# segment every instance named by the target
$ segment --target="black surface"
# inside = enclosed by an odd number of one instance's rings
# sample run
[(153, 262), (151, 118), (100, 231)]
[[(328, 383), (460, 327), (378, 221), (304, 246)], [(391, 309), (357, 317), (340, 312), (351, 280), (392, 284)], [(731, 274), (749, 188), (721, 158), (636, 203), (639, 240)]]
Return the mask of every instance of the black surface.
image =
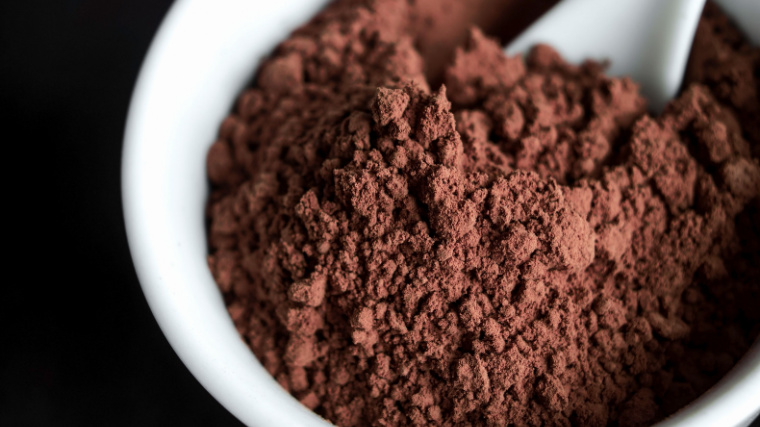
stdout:
[(120, 199), (120, 156), (124, 123), (132, 88), (148, 44), (171, 2), (166, 0), (71, 0), (29, 1), (0, 1), (0, 79), (2, 102), (5, 190), (4, 206), (12, 215), (6, 226), (13, 238), (5, 244), (13, 255), (4, 259), (5, 272), (1, 306), (3, 332), (0, 344), (0, 426), (121, 426), (228, 426), (241, 425), (202, 388), (181, 363), (163, 337), (148, 308), (135, 277), (125, 238)]
[(17, 244), (5, 246), (15, 254), (3, 261), (5, 271), (16, 271), (17, 278), (6, 278), (2, 295), (3, 333), (0, 342), (0, 426), (30, 425), (72, 426), (229, 426), (241, 424), (223, 408), (193, 378), (168, 345), (151, 314), (138, 285), (128, 251), (121, 212), (120, 187), (120, 162), (123, 130), (128, 104), (139, 67), (152, 37), (171, 2), (166, 0), (68, 0), (32, 1), (0, 1), (0, 57), (3, 145), (12, 150), (3, 154), (5, 173), (11, 170), (3, 206), (20, 220), (7, 224), (13, 233), (21, 234)]

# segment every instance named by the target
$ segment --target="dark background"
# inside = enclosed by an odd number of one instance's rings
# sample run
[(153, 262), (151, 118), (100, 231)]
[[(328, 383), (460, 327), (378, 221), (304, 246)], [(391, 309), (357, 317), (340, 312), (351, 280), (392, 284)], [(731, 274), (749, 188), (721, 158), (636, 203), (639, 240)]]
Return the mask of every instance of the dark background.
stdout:
[(152, 38), (171, 2), (167, 0), (59, 0), (41, 1), (0, 1), (0, 92), (2, 99), (3, 146), (12, 149), (1, 156), (6, 175), (4, 209), (19, 217), (5, 223), (13, 234), (20, 233), (19, 244), (4, 242), (14, 255), (2, 259), (7, 272), (16, 271), (15, 278), (6, 277), (0, 295), (3, 332), (0, 339), (0, 426), (169, 426), (232, 426), (241, 424), (214, 400), (184, 367), (161, 333), (142, 294), (129, 255), (121, 212), (120, 169), (122, 138), (130, 96), (139, 68)]
[(21, 0), (0, 2), (0, 85), (3, 131), (5, 191), (3, 206), (12, 215), (5, 224), (13, 238), (3, 243), (12, 256), (2, 258), (6, 273), (0, 296), (3, 333), (0, 337), (0, 426), (99, 426), (164, 426), (239, 426), (239, 422), (216, 402), (190, 374), (168, 345), (150, 312), (137, 282), (128, 250), (121, 211), (120, 184), (120, 161), (123, 129), (131, 93), (141, 62), (152, 38), (171, 0)]

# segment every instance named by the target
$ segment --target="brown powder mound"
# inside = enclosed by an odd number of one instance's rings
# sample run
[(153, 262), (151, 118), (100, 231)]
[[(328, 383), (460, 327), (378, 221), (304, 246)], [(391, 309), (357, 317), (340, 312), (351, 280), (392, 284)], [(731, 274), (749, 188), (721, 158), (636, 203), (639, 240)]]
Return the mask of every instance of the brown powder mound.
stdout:
[(700, 43), (714, 44), (721, 58), (693, 60), (712, 64), (708, 74), (690, 73), (693, 84), (657, 118), (647, 116), (635, 82), (605, 77), (599, 64), (567, 65), (550, 47), (537, 47), (526, 60), (504, 57), (498, 44), (473, 29), (445, 72), (445, 86), (431, 91), (427, 76), (437, 74), (417, 49), (438, 37), (418, 31), (431, 7), (404, 0), (337, 2), (287, 40), (260, 69), (256, 85), (241, 96), (236, 111), (226, 119), (208, 156), (208, 173), (214, 189), (209, 204), (209, 265), (226, 299), (235, 325), (267, 370), (302, 403), (337, 425), (645, 425), (667, 416), (709, 388), (740, 358), (758, 334), (760, 293), (760, 165), (752, 153), (760, 144), (747, 111), (758, 104), (731, 91), (731, 60), (755, 71), (741, 75), (743, 87), (757, 87), (758, 51), (718, 27), (727, 25), (721, 14), (710, 7), (700, 28)]
[(696, 81), (709, 86), (712, 93), (720, 102), (731, 107), (739, 120), (745, 136), (751, 142), (754, 156), (760, 158), (760, 123), (757, 119), (760, 115), (760, 49), (749, 44), (744, 36), (719, 9), (715, 4), (708, 2), (699, 25), (696, 35), (689, 64), (685, 78), (686, 86)]

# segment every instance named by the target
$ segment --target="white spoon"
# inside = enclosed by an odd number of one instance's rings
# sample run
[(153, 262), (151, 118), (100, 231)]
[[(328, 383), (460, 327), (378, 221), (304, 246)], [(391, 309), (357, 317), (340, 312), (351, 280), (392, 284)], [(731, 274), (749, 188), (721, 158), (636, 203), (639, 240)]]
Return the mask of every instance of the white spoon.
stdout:
[(681, 84), (692, 43), (705, 0), (563, 0), (527, 29), (506, 48), (507, 54), (526, 53), (534, 44), (543, 43), (553, 46), (570, 63), (579, 63), (586, 59), (610, 60), (609, 74), (615, 76), (628, 75), (640, 84), (642, 93), (648, 99), (651, 110), (660, 113), (667, 102), (675, 96)]

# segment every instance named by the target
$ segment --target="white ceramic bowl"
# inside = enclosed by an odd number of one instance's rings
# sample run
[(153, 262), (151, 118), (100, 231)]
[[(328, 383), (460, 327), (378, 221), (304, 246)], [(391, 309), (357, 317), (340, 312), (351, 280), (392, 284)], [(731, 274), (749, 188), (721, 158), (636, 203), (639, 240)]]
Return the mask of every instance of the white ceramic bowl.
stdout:
[[(253, 73), (259, 60), (294, 29), (312, 16), (325, 4), (325, 0), (289, 0), (278, 2), (255, 0), (179, 0), (172, 7), (155, 38), (142, 68), (132, 99), (127, 123), (123, 156), (123, 198), (128, 239), (139, 279), (149, 304), (161, 328), (177, 354), (203, 386), (234, 415), (248, 425), (267, 426), (327, 426), (326, 422), (298, 403), (271, 378), (240, 338), (231, 321), (206, 263), (207, 250), (204, 225), (204, 206), (208, 192), (205, 170), (205, 156), (222, 120), (231, 109), (237, 96)], [(760, 409), (760, 345), (755, 345), (738, 366), (712, 390), (660, 425), (666, 426), (738, 426), (746, 424)], [(760, 0), (726, 0), (728, 7), (752, 34), (756, 42), (760, 42)]]

